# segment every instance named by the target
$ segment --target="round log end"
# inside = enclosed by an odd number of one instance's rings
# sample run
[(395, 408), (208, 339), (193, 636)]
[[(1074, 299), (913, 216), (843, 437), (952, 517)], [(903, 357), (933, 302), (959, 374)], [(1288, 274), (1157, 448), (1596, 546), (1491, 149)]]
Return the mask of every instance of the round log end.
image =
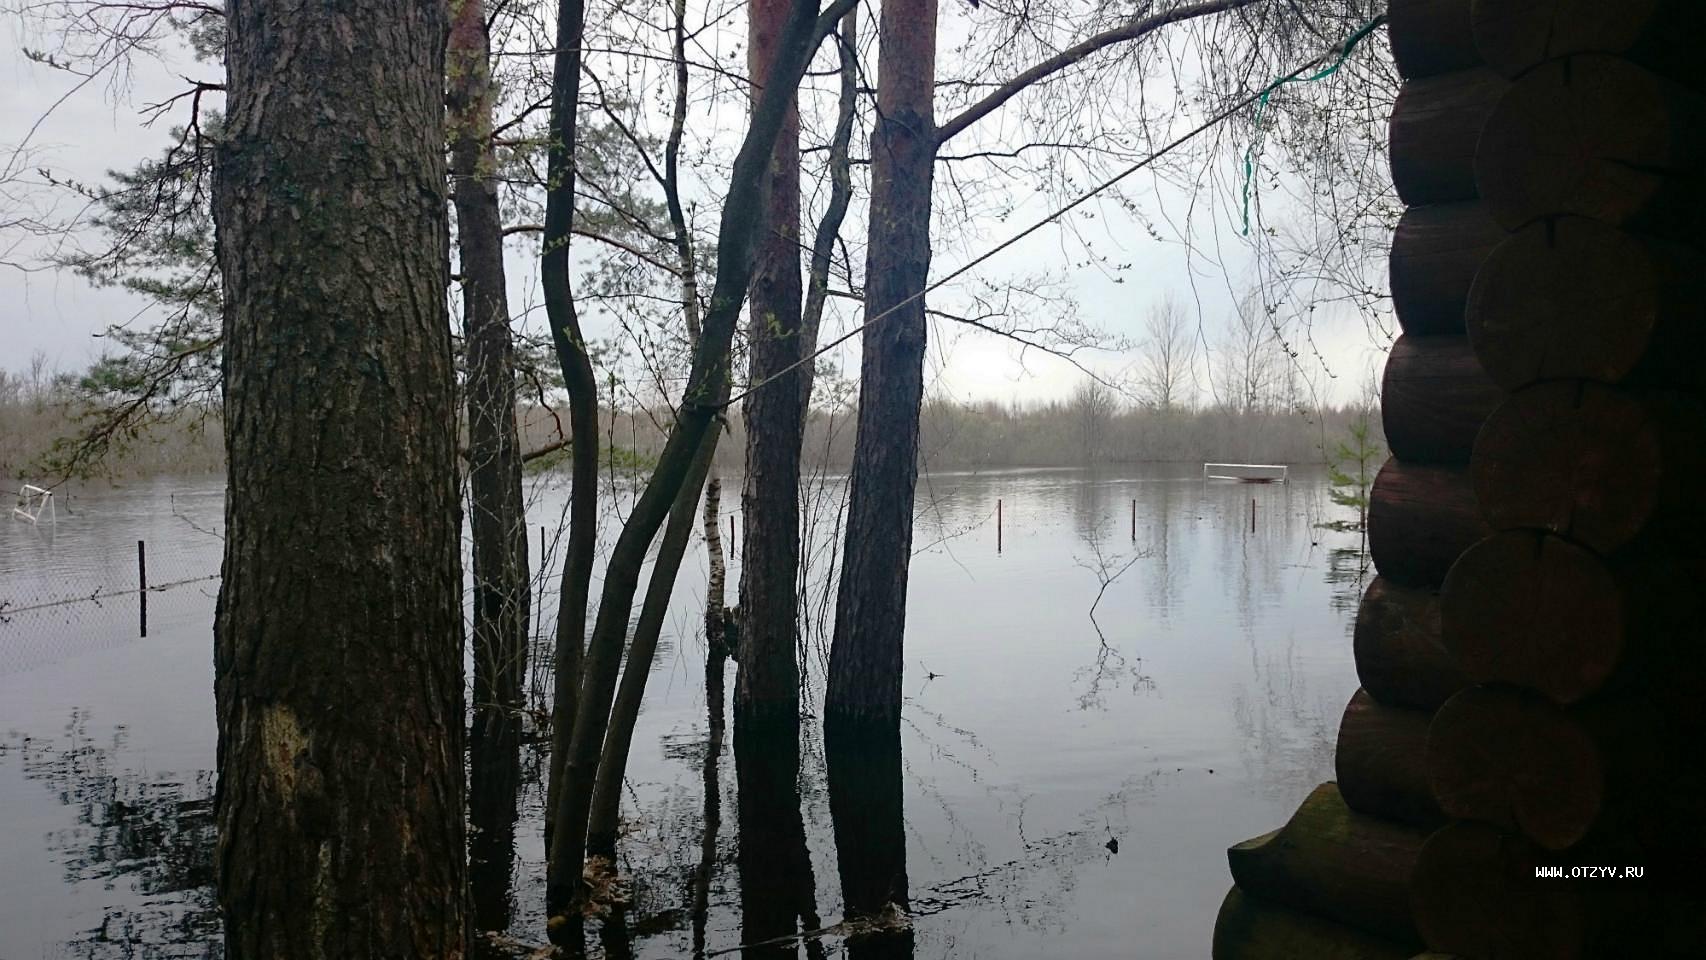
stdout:
[(1566, 882), (1536, 880), (1536, 868), (1548, 863), (1540, 850), (1529, 843), (1485, 824), (1461, 822), (1437, 830), (1424, 842), (1411, 880), (1411, 905), (1422, 937), (1433, 950), (1470, 957), (1495, 957), (1513, 960), (1571, 960), (1584, 956), (1589, 935), (1576, 890)]
[(1493, 217), (1508, 230), (1516, 230), (1545, 217), (1576, 214), (1619, 225), (1687, 222), (1690, 226), (1699, 203), (1696, 169), (1701, 161), (1700, 104), (1694, 95), (1644, 69), (1613, 57), (1586, 55), (1543, 63), (1511, 85), (1485, 120), (1475, 159), (1477, 190)]
[(1588, 381), (1552, 381), (1533, 385), (1511, 395), (1487, 420), (1476, 441), (1471, 473), (1483, 516), (1496, 529), (1529, 528), (1547, 530), (1607, 554), (1636, 538), (1657, 514), (1666, 472), (1658, 424), (1637, 397)]
[(1698, 294), (1686, 298), (1691, 283), (1674, 276), (1651, 243), (1611, 226), (1576, 216), (1530, 224), (1494, 248), (1475, 277), (1467, 298), (1467, 327), (1475, 352), (1490, 378), (1508, 391), (1547, 379), (1588, 379), (1617, 384), (1633, 376), (1654, 351), (1654, 334), (1665, 320), (1695, 325), (1703, 302)]
[(1580, 841), (1596, 822), (1603, 807), (1606, 770), (1600, 753), (1588, 732), (1560, 708), (1539, 695), (1512, 687), (1480, 687), (1464, 689), (1441, 707), (1430, 724), (1426, 756), (1429, 783), (1442, 810), (1450, 816), (1487, 822), (1520, 832), (1544, 848), (1561, 851)]
[(1477, 682), (1507, 682), (1536, 689), (1562, 704), (1574, 703), (1599, 690), (1616, 671), (1625, 657), (1628, 612), (1621, 585), (1604, 561), (1590, 551), (1552, 535), (1529, 531), (1505, 531), (1486, 538), (1465, 552), (1452, 567), (1441, 590), (1442, 641), (1469, 678)]

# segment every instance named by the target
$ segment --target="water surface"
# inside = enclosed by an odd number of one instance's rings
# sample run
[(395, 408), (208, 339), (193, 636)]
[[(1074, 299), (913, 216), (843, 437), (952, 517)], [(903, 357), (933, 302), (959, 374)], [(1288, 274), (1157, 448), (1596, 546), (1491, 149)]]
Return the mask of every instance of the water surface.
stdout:
[[(909, 606), (901, 757), (842, 761), (833, 785), (818, 724), (808, 719), (797, 765), (750, 760), (788, 751), (761, 744), (738, 763), (731, 735), (710, 754), (703, 682), (704, 545), (696, 541), (681, 578), (635, 740), (621, 860), (635, 897), (631, 909), (588, 932), (594, 950), (659, 958), (731, 950), (761, 931), (836, 924), (860, 883), (903, 875), (914, 928), (882, 954), (929, 957), (1203, 957), (1228, 879), (1224, 848), (1281, 824), (1313, 785), (1330, 777), (1337, 719), (1356, 686), (1348, 633), (1361, 578), (1355, 538), (1318, 527), (1333, 516), (1321, 475), (1294, 468), (1289, 485), (1205, 484), (1194, 466), (937, 474), (921, 479)], [(0, 532), (0, 958), (219, 956), (209, 853), (215, 740), (210, 627), (221, 544), (222, 483), (216, 479), (172, 479), (83, 493), (51, 528), (7, 521)], [(500, 796), (486, 813), (508, 829), (488, 830), (476, 895), (483, 917), (507, 917), (515, 939), (543, 943), (540, 754), (523, 747), (514, 806)], [(555, 479), (530, 479), (533, 563), (540, 565), (540, 527), (555, 571), (565, 490)], [(826, 573), (845, 486), (829, 480), (811, 513), (813, 577)], [(825, 662), (830, 605), (815, 586), (805, 662), (815, 695)], [(833, 935), (767, 951), (778, 956), (870, 952)], [(138, 539), (146, 542), (150, 583), (177, 585), (149, 593), (145, 639), (135, 594)], [(540, 591), (547, 624), (554, 588)]]

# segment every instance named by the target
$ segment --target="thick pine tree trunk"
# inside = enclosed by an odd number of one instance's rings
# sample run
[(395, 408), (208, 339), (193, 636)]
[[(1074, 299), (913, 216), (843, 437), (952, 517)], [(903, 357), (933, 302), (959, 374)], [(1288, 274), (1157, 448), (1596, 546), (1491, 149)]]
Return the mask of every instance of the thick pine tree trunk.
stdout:
[(506, 294), (502, 228), (491, 144), (492, 87), (489, 69), (490, 44), (481, 1), (460, 0), (452, 5), (452, 23), (447, 50), (448, 102), (454, 203), (457, 219), (467, 364), (466, 402), (468, 411), (470, 514), (473, 572), (472, 632), (476, 705), (521, 706), (527, 655), (529, 576), (520, 453), (514, 402), (514, 349)]
[[(800, 184), (799, 121), (796, 107), (789, 105), (763, 181), (763, 208), (749, 301), (750, 381), (756, 383), (778, 376), (779, 380), (747, 397), (743, 405), (747, 439), (742, 504), (745, 523), (740, 586), (742, 645), (735, 696), (737, 726), (745, 719), (798, 719), (799, 681), (796, 659), (800, 457), (805, 419), (797, 365), (801, 355)], [(750, 5), (748, 60), (750, 77), (768, 77), (791, 6), (789, 0), (756, 0)]]
[(828, 679), (826, 723), (844, 722), (898, 729), (901, 695), (903, 639), (916, 481), (920, 407), (927, 331), (923, 293), (929, 273), (931, 187), (936, 138), (932, 103), (937, 6), (935, 0), (886, 0), (883, 6), (879, 52), (878, 118), (871, 138), (872, 182), (859, 414), (844, 553)]
[(217, 160), (215, 199), (223, 289), (228, 478), (226, 552), (215, 629), (216, 698), (219, 730), (218, 884), (229, 958), (456, 957), (465, 950), (462, 622), (451, 347), (444, 299), (448, 277), (444, 148), (445, 6), (392, 0), (353, 0), (335, 8), (238, 2), (229, 7), (228, 116)]

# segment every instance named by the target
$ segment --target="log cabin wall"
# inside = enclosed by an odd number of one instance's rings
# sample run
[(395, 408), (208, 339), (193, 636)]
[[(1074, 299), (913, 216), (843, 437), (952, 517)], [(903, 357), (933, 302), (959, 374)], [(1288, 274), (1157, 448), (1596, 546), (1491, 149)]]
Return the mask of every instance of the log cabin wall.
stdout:
[[(1706, 428), (1706, 0), (1391, 0), (1387, 30), (1403, 84), (1390, 123), (1392, 178), (1406, 209), (1393, 235), (1389, 280), (1400, 331), (1383, 376), (1383, 420), (1392, 454), (1372, 489), (1368, 537), (1376, 574), (1358, 611), (1353, 646), (1361, 687), (1350, 699), (1339, 730), (1335, 782), (1316, 788), (1286, 825), (1228, 851), (1235, 886), (1223, 904), (1212, 943), (1215, 958), (1554, 958), (1706, 956), (1706, 748)], [(1586, 867), (1641, 868), (1640, 878), (1570, 878)]]

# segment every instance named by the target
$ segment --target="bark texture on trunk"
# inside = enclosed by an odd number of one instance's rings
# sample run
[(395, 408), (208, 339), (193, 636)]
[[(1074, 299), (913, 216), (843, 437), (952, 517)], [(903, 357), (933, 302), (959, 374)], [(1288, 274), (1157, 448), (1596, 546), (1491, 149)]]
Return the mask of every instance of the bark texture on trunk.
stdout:
[(446, 298), (448, 251), (444, 108), (446, 9), (444, 4), (367, 0), (324, 6), (239, 2), (228, 6), (228, 117), (216, 162), (215, 203), (223, 284), (228, 485), (223, 576), (215, 625), (215, 674), (219, 740), (217, 881), (229, 958), (459, 957), (465, 953), (466, 876), (461, 583), (453, 378)]
[(475, 704), (513, 708), (521, 706), (528, 648), (529, 570), (514, 392), (514, 350), (506, 293), (502, 226), (491, 142), (493, 88), (489, 71), (490, 45), (483, 2), (459, 0), (451, 5), (451, 30), (447, 47), (447, 98), (453, 201), (456, 210), (467, 363), (466, 397), (469, 441), (469, 512), (473, 573), (472, 630)]
[(861, 390), (845, 544), (827, 686), (826, 723), (845, 721), (898, 729), (901, 695), (903, 639), (916, 481), (920, 407), (927, 331), (923, 293), (929, 272), (931, 187), (936, 138), (932, 103), (937, 7), (935, 0), (888, 0), (883, 5), (879, 54), (878, 118), (872, 136), (872, 194), (866, 276)]
[[(739, 595), (743, 647), (736, 680), (735, 707), (737, 726), (745, 718), (785, 719), (799, 715), (799, 680), (795, 652), (798, 637), (796, 584), (799, 561), (799, 483), (804, 411), (798, 386), (803, 292), (800, 264), (800, 164), (798, 111), (790, 101), (763, 180), (762, 208), (749, 301), (750, 382), (757, 383), (776, 376), (777, 381), (747, 397), (743, 405), (746, 433), (745, 476), (741, 502), (745, 524)], [(754, 0), (749, 9), (748, 62), (750, 77), (769, 76), (789, 13), (790, 0)]]

